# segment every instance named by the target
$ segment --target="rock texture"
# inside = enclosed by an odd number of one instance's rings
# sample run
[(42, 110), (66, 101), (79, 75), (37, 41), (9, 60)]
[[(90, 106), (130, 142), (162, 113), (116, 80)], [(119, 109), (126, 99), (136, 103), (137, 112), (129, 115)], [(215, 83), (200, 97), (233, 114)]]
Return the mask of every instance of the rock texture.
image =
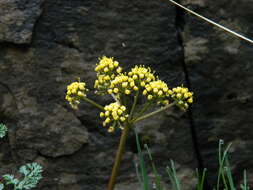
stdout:
[[(136, 64), (148, 65), (155, 69), (160, 77), (171, 85), (190, 84), (195, 94), (196, 102), (189, 117), (177, 110), (173, 110), (150, 120), (139, 123), (137, 127), (140, 134), (142, 143), (148, 143), (159, 170), (163, 175), (163, 183), (169, 186), (168, 179), (165, 174), (165, 167), (171, 158), (175, 160), (179, 175), (185, 185), (185, 189), (192, 189), (195, 182), (193, 178), (195, 167), (202, 164), (209, 169), (208, 177), (210, 186), (216, 180), (218, 139), (223, 139), (227, 143), (232, 142), (232, 165), (237, 181), (242, 180), (242, 170), (246, 168), (252, 173), (252, 121), (252, 76), (253, 68), (251, 63), (252, 45), (242, 41), (190, 15), (186, 14), (163, 1), (146, 0), (127, 1), (105, 0), (35, 0), (31, 1), (21, 0), (1, 0), (0, 5), (0, 121), (6, 123), (9, 128), (8, 137), (4, 138), (0, 145), (0, 175), (14, 171), (21, 164), (34, 161), (41, 163), (45, 169), (44, 178), (38, 189), (69, 190), (100, 190), (105, 189), (110, 173), (120, 133), (108, 134), (97, 117), (99, 112), (90, 105), (83, 103), (79, 111), (72, 110), (64, 100), (65, 86), (79, 77), (86, 82), (91, 90), (89, 96), (101, 104), (106, 104), (112, 101), (110, 97), (101, 98), (93, 95), (94, 68), (98, 57), (104, 55), (115, 57), (127, 69)], [(252, 36), (252, 12), (253, 6), (251, 0), (222, 0), (210, 2), (206, 0), (181, 0), (183, 4), (207, 17), (248, 36)], [(130, 134), (116, 189), (126, 190), (139, 188), (134, 166), (136, 162), (136, 151), (134, 134)], [(194, 142), (198, 142), (194, 150), (190, 127), (196, 127)], [(200, 159), (193, 156), (196, 148), (200, 149)], [(253, 177), (249, 174), (249, 183), (253, 184)]]
[[(42, 164), (44, 168), (44, 178), (37, 189), (46, 190), (66, 190), (101, 190), (105, 188), (108, 181), (120, 133), (110, 134), (101, 126), (101, 122), (97, 117), (99, 112), (90, 105), (83, 103), (79, 111), (73, 111), (64, 100), (66, 85), (78, 77), (87, 82), (88, 86), (91, 90), (89, 95), (96, 101), (102, 104), (106, 104), (112, 101), (110, 97), (101, 98), (93, 95), (93, 82), (95, 78), (94, 68), (99, 56), (105, 55), (115, 57), (127, 69), (136, 64), (143, 64), (148, 65), (155, 69), (160, 77), (172, 86), (186, 83), (182, 65), (183, 61), (183, 52), (175, 25), (176, 21), (176, 13), (175, 8), (161, 1), (146, 0), (126, 1), (106, 0), (77, 0), (73, 1), (65, 0), (45, 0), (42, 5), (42, 1), (5, 0), (0, 2), (0, 66), (0, 120), (8, 125), (9, 129), (8, 137), (0, 145), (1, 154), (0, 159), (1, 166), (0, 175), (11, 171), (16, 167), (26, 162), (36, 161)], [(186, 114), (175, 110), (140, 124), (138, 128), (143, 142), (150, 143), (150, 147), (159, 169), (163, 175), (170, 158), (176, 161), (178, 170), (186, 189), (191, 189), (194, 182), (191, 177), (197, 165), (192, 144), (189, 120)], [(124, 190), (129, 185), (135, 187), (138, 182), (135, 172), (134, 163), (136, 157), (135, 136), (131, 134), (127, 145), (126, 152), (118, 180), (117, 188)], [(168, 177), (164, 176), (164, 183), (168, 183)]]
[[(216, 178), (214, 174), (216, 173), (218, 140), (222, 139), (227, 143), (233, 142), (233, 149), (231, 149), (232, 163), (236, 178), (238, 180), (242, 179), (242, 173), (243, 169), (248, 168), (248, 173), (252, 173), (252, 138), (253, 134), (251, 129), (253, 120), (251, 116), (253, 107), (252, 101), (253, 87), (252, 89), (253, 82), (252, 77), (253, 67), (251, 61), (251, 56), (253, 52), (252, 45), (226, 33), (190, 15), (186, 15), (184, 29), (182, 34), (185, 53), (185, 62), (188, 69), (188, 73), (192, 88), (196, 95), (196, 102), (193, 107), (193, 117), (195, 122), (200, 149), (205, 167), (209, 168), (210, 184), (213, 184)], [(213, 2), (204, 0), (188, 0), (183, 2), (185, 5), (203, 15), (249, 37), (252, 37), (252, 11), (253, 5), (250, 0), (241, 1), (233, 0), (232, 1), (222, 0)], [(253, 181), (250, 176), (251, 185)]]
[(42, 11), (41, 6), (44, 0), (35, 0), (31, 1), (23, 0), (2, 0), (0, 3), (0, 41), (3, 42), (11, 42), (17, 44), (28, 44), (31, 42), (33, 30), (34, 26)]

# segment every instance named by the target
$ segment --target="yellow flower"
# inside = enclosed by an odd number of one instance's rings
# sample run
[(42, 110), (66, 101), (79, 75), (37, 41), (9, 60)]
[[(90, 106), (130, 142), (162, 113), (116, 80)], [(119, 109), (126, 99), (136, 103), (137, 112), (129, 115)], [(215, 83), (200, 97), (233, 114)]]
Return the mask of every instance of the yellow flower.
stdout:
[[(152, 72), (150, 68), (146, 68), (145, 66), (135, 66), (135, 67), (131, 69), (131, 71), (126, 74), (123, 74), (121, 73), (114, 78), (111, 82), (109, 89), (111, 89), (111, 90), (107, 92), (112, 93), (112, 92), (116, 94), (116, 95), (121, 93), (122, 94), (130, 95), (133, 91), (137, 91), (142, 87), (144, 88), (146, 84), (147, 84), (150, 82), (155, 80), (155, 77)], [(113, 90), (116, 88), (117, 88), (116, 92)]]
[(115, 131), (115, 128), (112, 126), (111, 125), (108, 129), (108, 132), (111, 133)]
[(130, 90), (126, 89), (125, 92), (126, 95), (128, 95), (132, 92)]
[(126, 88), (128, 86), (128, 82), (123, 82), (122, 85), (123, 88)]
[(113, 93), (110, 91), (108, 91), (108, 87), (110, 86), (111, 82), (116, 76), (118, 74), (122, 72), (122, 68), (120, 66), (119, 68), (119, 63), (112, 58), (109, 58), (105, 56), (101, 57), (103, 58), (99, 58), (99, 62), (96, 67), (95, 70), (97, 73), (97, 80), (95, 81), (94, 88), (95, 88), (99, 91), (97, 91), (98, 94)]
[(101, 58), (99, 58), (99, 63), (97, 63), (97, 67), (96, 65), (95, 71), (101, 74), (105, 73), (103, 72), (108, 72), (113, 70), (116, 69), (121, 68), (117, 66), (120, 64), (116, 61), (114, 61), (113, 57), (109, 58), (109, 57), (104, 56)]
[(113, 92), (117, 94), (119, 91), (119, 89), (118, 88), (114, 88), (113, 91)]
[(188, 99), (187, 102), (189, 103), (193, 103), (193, 98), (192, 97)]
[(148, 95), (147, 99), (148, 97), (148, 100), (152, 100), (153, 96), (152, 95)]
[(145, 82), (142, 81), (140, 84), (143, 88), (145, 86)]
[(115, 77), (115, 79), (111, 81), (111, 84), (109, 88), (113, 90), (113, 93), (118, 94), (120, 93), (128, 95), (132, 92), (130, 91), (136, 89), (134, 85), (134, 83), (133, 79), (132, 79), (128, 76), (124, 74), (119, 74), (119, 75)]
[(148, 83), (155, 80), (155, 77), (153, 73), (149, 67), (147, 69), (145, 66), (141, 65), (142, 66), (136, 66), (133, 68), (131, 70), (128, 74), (128, 76), (132, 78), (134, 81), (137, 87), (139, 86), (143, 87)]
[(134, 88), (133, 88), (136, 92), (139, 88), (136, 86), (134, 86)]
[(147, 98), (149, 100), (155, 101), (158, 104), (164, 104), (164, 105), (168, 104), (168, 99), (170, 94), (169, 93), (169, 89), (166, 83), (160, 80), (155, 80), (157, 81), (153, 81), (146, 84), (143, 93)]
[(171, 96), (177, 104), (180, 107), (184, 109), (187, 109), (189, 106), (189, 104), (193, 103), (193, 93), (188, 91), (190, 90), (189, 89), (184, 87), (175, 87), (177, 88), (173, 88), (171, 92)]
[(126, 112), (126, 107), (123, 105), (121, 105), (117, 102), (116, 102), (105, 106), (104, 109), (105, 111), (100, 113), (100, 117), (105, 117), (105, 119), (103, 123), (103, 126), (105, 126), (109, 124), (113, 124), (109, 127), (108, 132), (113, 132), (116, 125), (117, 126), (120, 128), (121, 128), (123, 122), (128, 118), (128, 114)]
[(120, 67), (119, 68), (118, 67), (116, 71), (118, 72), (116, 73), (121, 73), (122, 72), (122, 68)]
[(86, 88), (86, 84), (84, 82), (80, 82), (81, 81), (77, 82), (74, 82), (67, 86), (67, 90), (65, 98), (69, 103), (73, 109), (78, 109), (78, 104), (79, 106), (80, 100), (84, 97), (86, 97), (86, 92), (89, 90), (87, 89)]
[(110, 113), (109, 111), (105, 111), (104, 115), (107, 117), (111, 114)]

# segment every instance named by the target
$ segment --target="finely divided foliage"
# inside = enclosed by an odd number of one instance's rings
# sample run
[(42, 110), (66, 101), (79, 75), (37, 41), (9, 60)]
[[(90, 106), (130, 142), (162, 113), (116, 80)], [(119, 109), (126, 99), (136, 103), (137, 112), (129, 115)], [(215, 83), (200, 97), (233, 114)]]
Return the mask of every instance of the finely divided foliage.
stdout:
[(5, 181), (8, 186), (9, 184), (14, 186), (14, 190), (30, 189), (36, 187), (40, 179), (42, 179), (42, 174), (41, 176), (42, 171), (43, 171), (41, 166), (39, 164), (35, 163), (28, 163), (28, 164), (21, 166), (19, 170), (19, 173), (23, 175), (23, 179), (19, 179), (14, 177), (14, 175), (7, 174), (3, 176), (3, 178)]
[[(26, 190), (31, 189), (36, 187), (39, 182), (42, 178), (42, 175), (41, 175), (43, 171), (41, 166), (39, 164), (35, 163), (29, 163), (20, 167), (19, 172), (23, 177), (24, 178), (15, 178), (15, 176), (11, 174), (7, 174), (3, 175), (3, 181), (0, 176), (0, 190), (3, 190), (5, 186), (4, 183), (7, 185), (12, 185), (13, 189), (14, 190)], [(7, 128), (4, 124), (0, 124), (0, 138), (2, 138), (6, 135), (7, 129)]]
[(5, 136), (8, 129), (7, 128), (4, 124), (0, 123), (0, 138), (3, 138)]

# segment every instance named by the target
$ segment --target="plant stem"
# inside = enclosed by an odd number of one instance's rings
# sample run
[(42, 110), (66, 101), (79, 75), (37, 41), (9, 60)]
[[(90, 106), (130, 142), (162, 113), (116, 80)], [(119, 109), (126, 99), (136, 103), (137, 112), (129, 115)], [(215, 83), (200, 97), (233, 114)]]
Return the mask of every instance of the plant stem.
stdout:
[(113, 190), (115, 185), (116, 179), (120, 165), (125, 148), (126, 140), (129, 132), (130, 126), (131, 125), (127, 122), (126, 122), (120, 138), (120, 141), (116, 155), (115, 160), (112, 171), (110, 179), (108, 185), (108, 190)]
[(143, 109), (141, 109), (136, 118), (132, 120), (138, 119), (137, 118), (142, 116), (142, 114), (143, 114), (148, 110), (152, 103), (151, 102), (147, 102), (144, 106)]
[(112, 98), (119, 104), (121, 104), (119, 100), (118, 100), (114, 94), (111, 94)]
[(104, 111), (104, 107), (90, 99), (86, 97), (82, 97), (83, 99), (84, 100), (89, 103), (98, 108)]
[(136, 95), (134, 97), (134, 101), (131, 109), (129, 118), (131, 119), (133, 115), (133, 113), (135, 109), (137, 102), (139, 94), (139, 89), (136, 93)]
[(138, 118), (133, 121), (133, 123), (146, 119), (155, 115), (166, 110), (167, 109), (175, 105), (175, 101), (174, 103), (169, 104), (164, 107), (162, 107), (162, 108), (155, 111), (147, 114)]

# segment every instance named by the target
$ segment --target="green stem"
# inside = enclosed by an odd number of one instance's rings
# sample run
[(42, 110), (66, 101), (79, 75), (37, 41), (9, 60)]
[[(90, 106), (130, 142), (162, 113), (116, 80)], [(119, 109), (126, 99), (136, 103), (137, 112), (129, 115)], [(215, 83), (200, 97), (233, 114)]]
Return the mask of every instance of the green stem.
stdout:
[(122, 103), (118, 100), (114, 94), (111, 94), (112, 97), (115, 101), (116, 102), (119, 104), (120, 104)]
[(82, 97), (83, 99), (84, 100), (89, 103), (98, 108), (104, 111), (104, 107), (90, 99), (86, 97)]
[(129, 118), (131, 119), (133, 115), (133, 113), (135, 109), (137, 102), (139, 94), (139, 89), (136, 93), (136, 95), (134, 97), (134, 101), (131, 109)]
[(121, 135), (120, 141), (116, 155), (115, 160), (112, 171), (110, 179), (108, 185), (108, 190), (113, 190), (116, 182), (116, 179), (120, 165), (122, 158), (122, 157), (124, 153), (126, 141), (129, 132), (130, 126), (130, 125), (127, 121)]
[(127, 103), (126, 96), (123, 94), (121, 94), (119, 100), (120, 98), (120, 104), (126, 106), (128, 109), (127, 105)]
[(167, 106), (163, 107), (162, 108), (155, 111), (147, 114), (138, 118), (133, 121), (133, 123), (146, 119), (155, 115), (162, 112), (175, 105), (175, 101), (174, 103), (168, 104)]
[(147, 102), (143, 108), (141, 111), (140, 109), (140, 111), (136, 118), (132, 120), (138, 119), (137, 118), (142, 116), (143, 114), (144, 113), (148, 110), (152, 103), (153, 102)]

